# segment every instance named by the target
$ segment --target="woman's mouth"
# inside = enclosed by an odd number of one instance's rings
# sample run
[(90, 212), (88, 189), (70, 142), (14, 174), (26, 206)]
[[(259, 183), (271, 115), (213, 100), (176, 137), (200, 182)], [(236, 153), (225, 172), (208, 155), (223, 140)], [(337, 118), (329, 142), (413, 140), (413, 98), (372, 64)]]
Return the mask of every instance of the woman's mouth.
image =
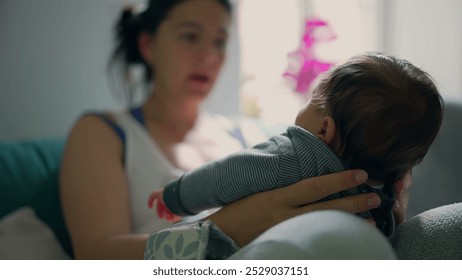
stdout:
[(203, 83), (208, 83), (209, 79), (210, 80), (208, 76), (200, 74), (194, 74), (190, 76), (190, 80), (191, 80), (198, 83), (205, 84)]
[(190, 89), (192, 94), (203, 97), (207, 96), (211, 89), (212, 82), (213, 82), (211, 78), (205, 74), (191, 74), (189, 77), (190, 85)]

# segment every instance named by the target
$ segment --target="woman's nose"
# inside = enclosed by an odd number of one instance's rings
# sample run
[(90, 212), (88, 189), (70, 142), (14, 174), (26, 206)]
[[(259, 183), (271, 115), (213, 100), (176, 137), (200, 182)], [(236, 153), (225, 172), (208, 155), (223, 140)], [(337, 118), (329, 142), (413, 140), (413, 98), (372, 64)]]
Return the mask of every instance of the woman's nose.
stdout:
[(199, 49), (198, 58), (200, 63), (209, 64), (214, 64), (219, 62), (222, 56), (222, 52), (216, 48), (216, 47), (211, 44), (205, 44)]

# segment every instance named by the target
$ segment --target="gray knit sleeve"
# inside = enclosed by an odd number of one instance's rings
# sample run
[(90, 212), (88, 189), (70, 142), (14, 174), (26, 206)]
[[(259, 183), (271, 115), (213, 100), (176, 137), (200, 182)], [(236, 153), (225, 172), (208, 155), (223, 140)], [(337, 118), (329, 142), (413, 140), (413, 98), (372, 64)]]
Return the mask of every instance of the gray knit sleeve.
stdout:
[(212, 162), (183, 176), (167, 185), (164, 194), (164, 200), (168, 208), (174, 213), (181, 215), (189, 214), (194, 214), (206, 209), (222, 206), (255, 193), (273, 189), (278, 186), (279, 175), (280, 153), (279, 149), (280, 139), (276, 137), (239, 153), (233, 154), (223, 159)]

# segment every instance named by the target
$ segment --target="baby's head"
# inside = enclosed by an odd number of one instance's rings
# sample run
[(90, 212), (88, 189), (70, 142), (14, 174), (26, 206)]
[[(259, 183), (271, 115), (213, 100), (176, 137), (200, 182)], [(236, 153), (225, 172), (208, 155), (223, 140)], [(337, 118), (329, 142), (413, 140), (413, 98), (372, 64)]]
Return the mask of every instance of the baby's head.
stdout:
[(368, 53), (354, 57), (325, 73), (313, 91), (311, 100), (300, 112), (297, 117), (296, 124), (310, 131), (326, 143), (352, 168), (361, 168), (367, 171), (371, 180), (379, 182), (393, 182), (401, 177), (415, 165), (421, 162), (435, 138), (441, 125), (443, 110), (443, 102), (436, 86), (429, 75), (405, 60), (378, 53)]

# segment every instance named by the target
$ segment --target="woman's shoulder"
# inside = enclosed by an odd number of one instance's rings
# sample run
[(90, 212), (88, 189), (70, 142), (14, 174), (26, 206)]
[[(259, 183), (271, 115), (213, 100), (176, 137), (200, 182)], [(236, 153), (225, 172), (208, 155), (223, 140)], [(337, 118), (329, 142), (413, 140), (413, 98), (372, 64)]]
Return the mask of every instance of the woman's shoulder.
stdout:
[(108, 121), (116, 123), (118, 122), (118, 119), (127, 115), (129, 111), (128, 109), (122, 109), (118, 110), (115, 110), (87, 111), (82, 114), (76, 123), (80, 122), (91, 123), (89, 124), (96, 122), (96, 123), (101, 122), (105, 123)]
[(110, 137), (114, 136), (114, 134), (124, 143), (124, 132), (122, 127), (120, 123), (122, 119), (128, 116), (129, 110), (125, 109), (121, 109), (119, 110), (93, 111), (84, 112), (76, 122), (72, 130), (72, 132), (76, 131), (78, 133), (90, 133), (103, 136)]
[(95, 145), (107, 145), (111, 143), (114, 145), (120, 145), (121, 140), (116, 128), (116, 121), (114, 113), (109, 111), (107, 112), (88, 112), (81, 115), (72, 128), (68, 137), (68, 144), (74, 144), (71, 146), (81, 146), (86, 144), (84, 143)]
[(74, 172), (69, 170), (86, 170), (89, 168), (100, 168), (97, 166), (109, 166), (117, 163), (123, 166), (124, 154), (124, 144), (119, 140), (117, 135), (102, 121), (97, 117), (93, 115), (82, 115), (76, 122), (68, 135), (62, 161), (62, 166), (63, 170), (68, 170), (67, 174)]

